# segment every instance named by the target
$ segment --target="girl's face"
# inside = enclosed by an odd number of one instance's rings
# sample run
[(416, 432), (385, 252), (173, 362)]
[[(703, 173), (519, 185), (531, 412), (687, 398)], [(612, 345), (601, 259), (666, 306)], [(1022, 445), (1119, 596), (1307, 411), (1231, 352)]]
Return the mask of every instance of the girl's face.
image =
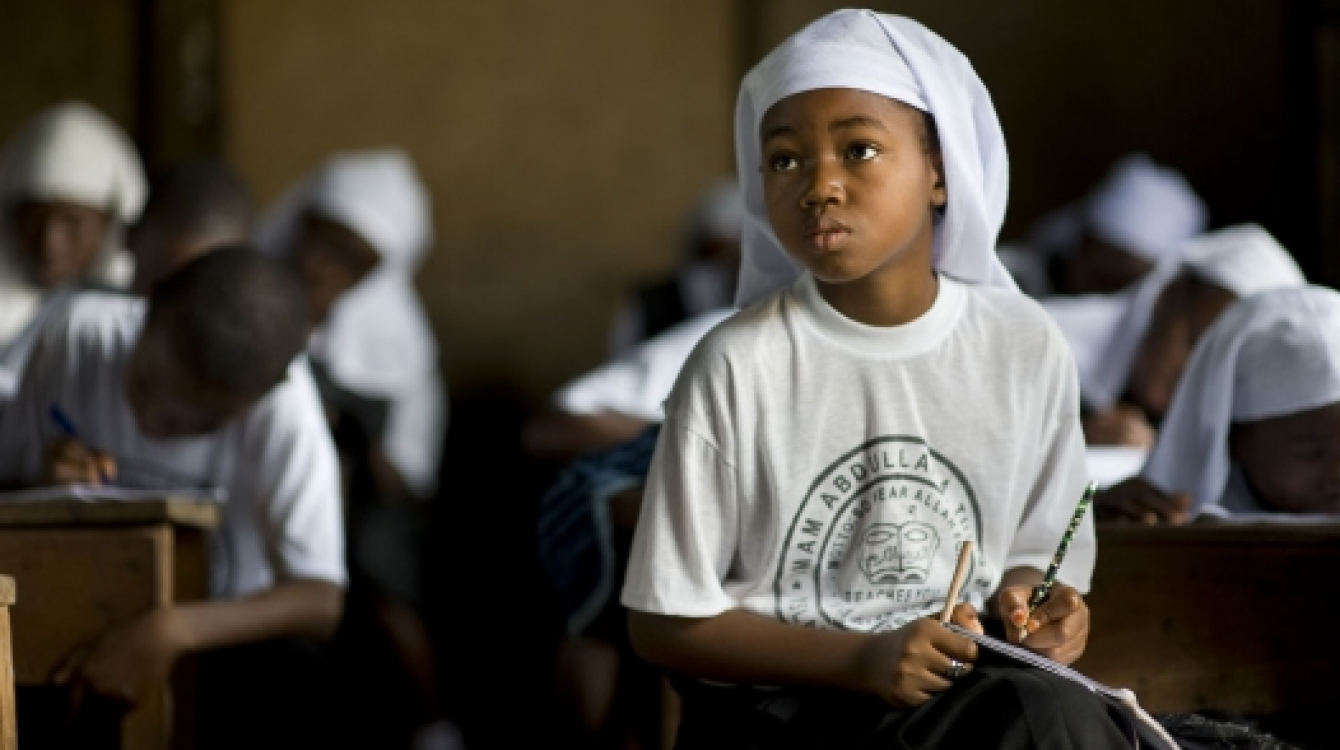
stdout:
[(1263, 503), (1275, 510), (1293, 513), (1340, 513), (1340, 403), (1300, 413), (1234, 425), (1230, 435), (1230, 454), (1241, 467)]
[(1160, 295), (1151, 316), (1147, 331), (1136, 354), (1127, 388), (1127, 397), (1157, 424), (1165, 416), (1183, 372), (1200, 337), (1237, 298), (1232, 292), (1189, 276), (1182, 276), (1170, 283)]
[(293, 249), (293, 259), (308, 301), (312, 324), (318, 326), (326, 322), (337, 299), (363, 280), (380, 262), (380, 255), (375, 248), (358, 234), (343, 224), (309, 213), (304, 220)]
[(769, 219), (779, 240), (791, 256), (823, 283), (838, 284), (901, 272), (929, 273), (933, 240), (933, 208), (946, 205), (947, 193), (937, 160), (927, 153), (925, 116), (911, 107), (879, 95), (853, 89), (831, 88), (798, 93), (780, 101), (767, 111), (761, 125), (763, 188)]
[(84, 205), (65, 201), (24, 200), (11, 207), (15, 233), (19, 244), (28, 260), (32, 281), (45, 288), (52, 288), (76, 281), (86, 273), (103, 245), (110, 221), (107, 212)]

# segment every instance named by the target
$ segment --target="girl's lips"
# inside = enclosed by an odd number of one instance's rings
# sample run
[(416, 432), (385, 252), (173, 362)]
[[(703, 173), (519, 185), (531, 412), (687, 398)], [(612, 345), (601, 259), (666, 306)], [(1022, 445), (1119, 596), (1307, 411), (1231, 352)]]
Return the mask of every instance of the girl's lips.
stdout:
[(851, 234), (850, 230), (843, 228), (837, 228), (829, 229), (825, 228), (814, 232), (807, 233), (806, 240), (817, 250), (828, 252), (842, 249), (847, 243)]

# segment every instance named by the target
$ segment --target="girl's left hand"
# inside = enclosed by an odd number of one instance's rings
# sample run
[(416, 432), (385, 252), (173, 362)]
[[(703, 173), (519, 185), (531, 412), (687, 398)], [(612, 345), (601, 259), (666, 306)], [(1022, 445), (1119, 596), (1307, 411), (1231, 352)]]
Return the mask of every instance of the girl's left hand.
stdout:
[(1065, 665), (1070, 665), (1083, 654), (1090, 628), (1090, 612), (1081, 595), (1074, 588), (1058, 582), (1052, 588), (1048, 599), (1029, 615), (1027, 603), (1033, 591), (1030, 586), (1011, 586), (1002, 588), (997, 595), (998, 610), (1006, 621), (1009, 642), (1018, 644), (1038, 654)]

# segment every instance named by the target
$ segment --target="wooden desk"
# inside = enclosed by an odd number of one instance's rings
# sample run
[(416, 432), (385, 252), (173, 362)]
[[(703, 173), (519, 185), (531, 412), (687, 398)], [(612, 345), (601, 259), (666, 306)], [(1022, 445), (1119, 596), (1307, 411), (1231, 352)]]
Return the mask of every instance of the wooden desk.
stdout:
[(1085, 656), (1077, 664), (1078, 669), (1105, 683), (1134, 689), (1145, 707), (1154, 712), (1186, 712), (1215, 708), (1252, 715), (1340, 707), (1340, 662), (1334, 642), (1340, 633), (1340, 526), (1197, 526), (1159, 528), (1099, 526), (1098, 561), (1089, 602), (1094, 627)]
[[(180, 601), (198, 600), (207, 597), (206, 532), (219, 522), (219, 507), (206, 501), (168, 500), (99, 502), (53, 500), (0, 503), (0, 571), (12, 576), (25, 588), (24, 601), (13, 609), (13, 638), (15, 681), (21, 685), (46, 684), (53, 670), (73, 648), (109, 629), (128, 622), (157, 607)], [(171, 747), (173, 716), (170, 686), (155, 687), (142, 705), (128, 715), (121, 730), (124, 750), (166, 750)]]

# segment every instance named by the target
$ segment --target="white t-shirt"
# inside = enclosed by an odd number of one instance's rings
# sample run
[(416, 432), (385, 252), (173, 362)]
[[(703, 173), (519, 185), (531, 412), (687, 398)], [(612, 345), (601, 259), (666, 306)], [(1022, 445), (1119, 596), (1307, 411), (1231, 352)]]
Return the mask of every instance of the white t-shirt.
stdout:
[[(974, 539), (977, 551), (964, 593), (979, 610), (1006, 570), (1021, 566), (1046, 570), (1087, 481), (1075, 368), (1064, 339), (1036, 303), (1013, 291), (966, 285), (941, 275), (937, 300), (923, 316), (901, 327), (869, 327), (844, 318), (824, 301), (807, 274), (791, 287), (774, 294), (714, 329), (691, 355), (666, 405), (667, 419), (653, 460), (621, 601), (632, 609), (675, 616), (710, 617), (736, 607), (795, 624), (866, 631), (887, 630), (942, 608), (962, 540)], [(1088, 588), (1096, 550), (1092, 523), (1087, 517), (1069, 551), (1059, 578), (1083, 591)]]
[(83, 293), (47, 325), (32, 352), (18, 393), (6, 409), (0, 429), (0, 479), (33, 481), (42, 475), (45, 446), (63, 435), (52, 422), (48, 410), (57, 405), (79, 431), (82, 443), (112, 455), (118, 464), (117, 484), (148, 489), (225, 489), (222, 521), (212, 540), (210, 566), (212, 595), (223, 599), (268, 589), (278, 580), (300, 578), (345, 583), (342, 515), (337, 457), (306, 360), (299, 358), (290, 366), (287, 377), (245, 413), (214, 433), (196, 437), (157, 441), (142, 433), (126, 398), (123, 374), (146, 316), (144, 300), (100, 293)]
[(572, 414), (587, 415), (613, 412), (653, 422), (660, 422), (664, 417), (663, 404), (687, 358), (704, 335), (734, 312), (734, 308), (722, 307), (695, 316), (633, 347), (629, 352), (565, 385), (554, 397), (557, 408)]

